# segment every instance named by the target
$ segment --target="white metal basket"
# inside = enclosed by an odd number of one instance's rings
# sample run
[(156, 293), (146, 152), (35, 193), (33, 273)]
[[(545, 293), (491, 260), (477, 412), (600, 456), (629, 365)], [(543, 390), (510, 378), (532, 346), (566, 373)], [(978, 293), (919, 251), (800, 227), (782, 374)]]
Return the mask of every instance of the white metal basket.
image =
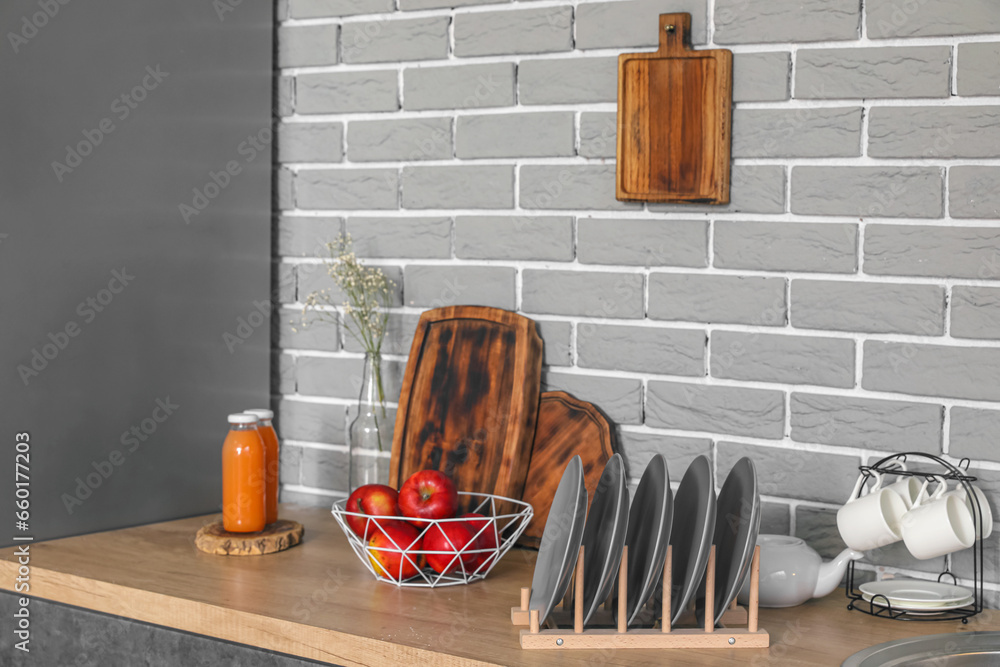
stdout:
[[(380, 521), (406, 521), (408, 517), (392, 516), (379, 517), (346, 511), (347, 499), (336, 501), (332, 508), (332, 514), (347, 537), (353, 550), (371, 573), (379, 580), (409, 587), (435, 587), (470, 583), (484, 578), (500, 559), (514, 544), (529, 524), (533, 516), (532, 506), (522, 501), (495, 495), (459, 492), (459, 496), (467, 496), (459, 506), (475, 508), (467, 511), (481, 514), (486, 518), (478, 520), (485, 524), (476, 531), (475, 537), (493, 532), (496, 548), (476, 549), (474, 540), (460, 549), (445, 551), (430, 551), (419, 549), (372, 547), (348, 526), (345, 517), (356, 516), (366, 518), (366, 534), (371, 535), (382, 530)], [(370, 554), (379, 551), (399, 554), (419, 571), (416, 575), (404, 580), (394, 577), (383, 568), (372, 565)], [(454, 555), (451, 564), (455, 570), (439, 573), (429, 566), (419, 567), (428, 554)], [(434, 525), (467, 520), (460, 518), (426, 520), (427, 525), (417, 529), (421, 540)], [(462, 557), (474, 553), (485, 554), (475, 568), (467, 568)], [(498, 506), (505, 512), (498, 515)]]

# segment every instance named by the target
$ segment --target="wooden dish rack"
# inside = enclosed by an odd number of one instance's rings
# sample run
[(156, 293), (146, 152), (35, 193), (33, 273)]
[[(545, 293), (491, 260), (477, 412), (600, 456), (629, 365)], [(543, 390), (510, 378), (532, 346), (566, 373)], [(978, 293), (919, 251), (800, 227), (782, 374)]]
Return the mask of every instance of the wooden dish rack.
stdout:
[[(663, 573), (662, 624), (660, 628), (627, 628), (627, 593), (628, 547), (624, 548), (618, 575), (618, 604), (617, 627), (583, 629), (583, 599), (584, 547), (580, 548), (574, 579), (574, 592), (568, 593), (562, 602), (562, 612), (553, 612), (553, 616), (565, 621), (572, 617), (573, 628), (540, 628), (538, 609), (529, 609), (530, 588), (521, 588), (520, 606), (511, 608), (511, 623), (516, 626), (529, 626), (519, 632), (521, 649), (653, 649), (768, 648), (769, 632), (758, 627), (759, 565), (760, 547), (755, 545), (750, 574), (750, 594), (748, 608), (738, 606), (735, 599), (720, 621), (725, 626), (747, 623), (745, 627), (714, 627), (715, 545), (710, 550), (705, 582), (705, 622), (703, 628), (671, 628), (672, 547), (668, 546)], [(610, 621), (610, 596), (604, 607), (604, 620)]]

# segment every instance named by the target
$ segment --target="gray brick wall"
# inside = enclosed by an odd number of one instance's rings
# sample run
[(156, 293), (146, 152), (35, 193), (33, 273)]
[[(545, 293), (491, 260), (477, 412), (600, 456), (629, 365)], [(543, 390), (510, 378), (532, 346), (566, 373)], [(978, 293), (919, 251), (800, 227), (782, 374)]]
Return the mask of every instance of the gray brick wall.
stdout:
[[(799, 533), (825, 554), (840, 550), (834, 515), (850, 490), (861, 462), (902, 449), (970, 459), (995, 503), (1000, 501), (1000, 381), (1000, 113), (1000, 5), (993, 0), (557, 0), (545, 3), (475, 0), (289, 0), (277, 34), (276, 111), (278, 118), (274, 248), (273, 389), (286, 449), (284, 498), (323, 505), (344, 493), (345, 435), (363, 355), (342, 325), (326, 323), (291, 331), (307, 290), (331, 284), (316, 261), (337, 233), (351, 232), (360, 258), (383, 267), (397, 283), (385, 349), (390, 389), (396, 393), (420, 312), (444, 304), (484, 304), (515, 310), (536, 320), (544, 342), (544, 388), (566, 390), (601, 407), (614, 422), (635, 477), (654, 452), (666, 453), (675, 481), (696, 454), (709, 454), (720, 480), (740, 455), (755, 458), (767, 500), (765, 521), (770, 530)], [(658, 12), (690, 11), (695, 45), (734, 50), (733, 154), (729, 205), (619, 203), (615, 197), (617, 54), (656, 48)], [(890, 549), (862, 563), (868, 577), (874, 564), (938, 569)]]

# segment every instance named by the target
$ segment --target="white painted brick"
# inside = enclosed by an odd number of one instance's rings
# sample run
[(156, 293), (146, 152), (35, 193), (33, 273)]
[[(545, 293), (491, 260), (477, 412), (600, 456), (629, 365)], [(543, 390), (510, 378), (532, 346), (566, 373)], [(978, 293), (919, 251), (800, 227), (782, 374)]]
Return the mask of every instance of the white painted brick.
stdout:
[(443, 266), (407, 265), (404, 276), (405, 281), (404, 292), (407, 305), (436, 308), (454, 305), (479, 305), (513, 310), (515, 305), (515, 269), (506, 267)]
[(617, 100), (617, 57), (576, 57), (562, 59), (522, 60), (517, 68), (518, 98), (521, 104), (566, 104), (600, 102), (613, 102)]
[(583, 367), (688, 376), (705, 376), (706, 333), (702, 331), (690, 329), (669, 329), (645, 327), (580, 323), (577, 327), (577, 342), (578, 364)]
[(312, 169), (299, 171), (295, 178), (295, 201), (298, 206), (305, 209), (394, 209), (398, 207), (398, 171), (392, 167), (378, 169)]
[(945, 46), (926, 46), (922, 47), (896, 47), (824, 49), (802, 49), (796, 55), (795, 97), (809, 99), (868, 98), (945, 97), (949, 95), (950, 75), (950, 48)]
[(455, 251), (457, 257), (467, 259), (536, 260), (569, 261), (573, 260), (573, 218), (563, 216), (457, 216), (455, 222)]
[(605, 272), (597, 273), (555, 270), (525, 269), (522, 274), (522, 310), (530, 313), (584, 316), (602, 318), (641, 318), (643, 314), (642, 292), (643, 276), (638, 274)]
[(570, 366), (572, 362), (572, 323), (564, 321), (546, 320), (535, 319), (536, 328), (543, 341), (543, 363), (547, 366)]
[(714, 41), (719, 44), (732, 44), (770, 42), (806, 42), (856, 39), (859, 35), (860, 19), (860, 4), (852, 0), (715, 0), (715, 23)]
[(575, 209), (638, 210), (642, 208), (642, 203), (622, 202), (615, 199), (615, 166), (596, 164), (581, 165), (577, 164), (561, 165), (523, 165), (520, 169), (520, 185), (519, 202), (521, 207), (527, 209)]
[(450, 19), (446, 16), (399, 20), (385, 19), (345, 23), (342, 27), (341, 38), (344, 63), (367, 63), (438, 59), (446, 58), (449, 50), (449, 39), (448, 34)]
[(369, 14), (387, 12), (394, 10), (394, 0), (288, 0), (289, 18), (307, 18), (338, 17), (360, 14)]
[(985, 158), (996, 157), (1000, 152), (1000, 114), (995, 107), (981, 106), (963, 106), (953, 108), (929, 107), (898, 107), (872, 108), (869, 122), (868, 155), (881, 158)]
[(580, 120), (580, 138), (579, 155), (586, 157), (615, 157), (617, 148), (616, 142), (617, 126), (617, 112), (582, 112)]
[(845, 339), (722, 331), (714, 331), (711, 336), (711, 376), (738, 380), (820, 385), (845, 388), (854, 387), (855, 350), (853, 341)]
[(650, 220), (587, 218), (579, 218), (578, 223), (577, 244), (579, 261), (583, 263), (640, 265), (649, 267), (664, 266), (703, 267), (707, 265), (708, 227), (707, 221), (691, 220)]
[(865, 237), (864, 252), (864, 271), (870, 274), (955, 277), (987, 280), (1000, 280), (1000, 230), (995, 227), (960, 227), (956, 226), (875, 224), (868, 226)]
[(648, 384), (645, 423), (650, 426), (693, 431), (707, 431), (717, 433), (776, 439), (781, 438), (784, 427), (784, 394), (778, 391), (738, 387), (714, 386), (650, 380)]
[(940, 405), (794, 392), (791, 397), (791, 438), (799, 442), (884, 450), (889, 452), (918, 451), (933, 454), (941, 454), (944, 408)]
[(902, 0), (867, 0), (866, 9), (868, 34), (872, 38), (944, 36), (1000, 32), (1000, 7), (992, 0), (921, 0), (917, 2), (906, 2)]
[[(762, 495), (840, 504), (846, 500), (856, 479), (861, 462), (860, 457), (773, 447), (767, 447), (722, 441), (717, 444), (717, 469), (721, 471), (728, 470), (740, 458), (748, 456), (753, 459), (756, 467), (760, 491)], [(823, 534), (830, 534), (828, 529)]]
[(1000, 70), (997, 66), (1000, 61), (1000, 42), (991, 42), (987, 43), (966, 43), (958, 45), (957, 76), (957, 93), (962, 96), (995, 96), (1000, 94)]
[(904, 394), (995, 401), (1000, 400), (1000, 383), (996, 382), (1000, 374), (1000, 348), (959, 347), (868, 340), (864, 344), (862, 387), (870, 390), (895, 392)]
[(698, 45), (706, 43), (706, 0), (631, 0), (607, 2), (587, 2), (578, 4), (576, 12), (576, 48), (584, 49), (638, 47), (656, 48), (659, 44), (659, 14), (687, 12), (691, 15), (691, 42)]
[(997, 446), (997, 433), (1000, 433), (1000, 411), (958, 407), (953, 407), (950, 411), (950, 445), (949, 452), (951, 456), (1000, 461), (1000, 450)]
[(338, 113), (368, 111), (393, 111), (399, 108), (397, 78), (395, 71), (371, 71), (299, 74), (295, 79), (295, 111), (302, 114), (319, 113)]
[(839, 107), (830, 109), (812, 108), (788, 110), (738, 109), (733, 113), (732, 157), (851, 157), (860, 155), (862, 111), (860, 107)]
[(628, 465), (629, 478), (637, 482), (652, 457), (656, 454), (662, 454), (668, 461), (671, 481), (679, 481), (686, 469), (696, 457), (704, 455), (711, 461), (713, 457), (713, 444), (711, 439), (703, 438), (670, 436), (657, 433), (646, 433), (622, 430), (620, 434), (621, 445)]
[(275, 253), (280, 256), (289, 256), (330, 257), (326, 244), (334, 242), (343, 230), (343, 218), (332, 217), (296, 216), (286, 215), (278, 219)]
[(649, 293), (648, 316), (652, 319), (691, 321), (710, 323), (735, 323), (768, 326), (783, 326), (786, 320), (785, 279), (775, 277), (749, 277), (703, 274), (652, 273), (649, 277)]
[(642, 424), (642, 385), (640, 380), (592, 376), (559, 372), (545, 371), (542, 378), (542, 391), (565, 391), (582, 400), (594, 403), (609, 417), (613, 424)]
[(1000, 288), (990, 287), (955, 286), (952, 293), (950, 334), (956, 338), (1000, 339)]
[(515, 104), (515, 63), (483, 64), (435, 67), (405, 68), (403, 74), (403, 108), (410, 110), (439, 109), (459, 109), (509, 106)]
[(504, 4), (512, 0), (398, 0), (399, 10), (418, 10), (442, 8), (453, 8), (465, 6), (489, 4)]
[(838, 215), (868, 217), (894, 217), (937, 218), (943, 214), (943, 171), (936, 167), (897, 167), (797, 166), (792, 169), (791, 186), (791, 208), (793, 213), (808, 215)]
[(980, 218), (991, 219), (1000, 218), (1000, 190), (995, 186), (1000, 180), (1000, 168), (989, 166), (956, 166), (949, 169), (949, 211), (952, 216), (958, 218)]
[(481, 166), (464, 165), (460, 166), (406, 166), (402, 172), (402, 200), (404, 208), (414, 209), (461, 208), (489, 208), (493, 209), (512, 208), (514, 203), (514, 178), (513, 167), (500, 165), (494, 166)]
[(347, 133), (347, 153), (349, 161), (413, 161), (451, 158), (453, 154), (452, 139), (452, 119), (448, 117), (361, 121), (349, 122)]
[(789, 52), (780, 51), (778, 52), (750, 53), (735, 53), (733, 60), (733, 102), (784, 101), (790, 97), (789, 85), (791, 68)]
[(528, 6), (529, 8), (509, 11), (456, 13), (454, 21), (454, 54), (461, 57), (506, 54), (555, 52), (573, 50), (573, 9), (569, 6), (553, 6), (536, 8)]
[(343, 158), (342, 142), (343, 128), (342, 123), (283, 123), (278, 126), (278, 160), (284, 162), (340, 162)]
[(477, 115), (458, 117), (456, 131), (456, 157), (461, 158), (548, 157), (570, 156), (575, 155), (574, 116), (573, 112), (535, 112), (530, 113)]
[(731, 170), (730, 204), (724, 205), (661, 204), (649, 203), (648, 207), (650, 211), (683, 213), (702, 212), (712, 215), (727, 213), (782, 213), (785, 209), (785, 168), (777, 165), (734, 165)]
[(447, 217), (384, 218), (366, 217), (351, 217), (346, 221), (347, 232), (351, 235), (354, 249), (359, 257), (448, 258), (451, 254), (451, 219)]
[[(279, 312), (279, 319), (275, 328), (277, 346), (283, 349), (301, 349), (334, 352), (339, 351), (341, 346), (339, 327), (337, 323), (319, 317), (312, 313), (303, 316), (301, 308), (282, 308)], [(303, 325), (303, 317), (307, 319)]]
[(932, 285), (912, 285), (849, 281), (793, 280), (791, 287), (791, 322), (794, 327), (827, 330), (852, 331), (871, 333), (896, 333), (935, 336), (944, 333), (945, 294), (943, 287)]
[(760, 222), (718, 220), (714, 225), (714, 265), (721, 268), (772, 271), (808, 271), (837, 273), (854, 273), (857, 267), (857, 226), (853, 224), (796, 222)]
[(283, 438), (331, 444), (346, 444), (345, 431), (346, 424), (344, 406), (321, 404), (289, 399), (281, 399), (276, 409), (275, 426)]
[(316, 25), (314, 26), (279, 26), (277, 37), (279, 67), (293, 67), (327, 65), (335, 65), (338, 61), (339, 25)]

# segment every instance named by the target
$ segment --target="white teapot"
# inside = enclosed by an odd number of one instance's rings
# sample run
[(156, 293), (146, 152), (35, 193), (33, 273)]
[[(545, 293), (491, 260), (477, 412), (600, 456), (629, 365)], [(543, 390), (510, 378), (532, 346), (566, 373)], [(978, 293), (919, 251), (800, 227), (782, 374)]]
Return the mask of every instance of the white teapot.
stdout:
[[(760, 560), (759, 603), (760, 607), (787, 607), (796, 606), (812, 598), (824, 597), (833, 591), (842, 580), (849, 562), (862, 558), (865, 554), (847, 548), (831, 561), (824, 562), (817, 552), (807, 545), (802, 539), (788, 536), (763, 534), (758, 536), (757, 544), (761, 547)], [(749, 596), (749, 574), (738, 597), (740, 603), (747, 604)]]

